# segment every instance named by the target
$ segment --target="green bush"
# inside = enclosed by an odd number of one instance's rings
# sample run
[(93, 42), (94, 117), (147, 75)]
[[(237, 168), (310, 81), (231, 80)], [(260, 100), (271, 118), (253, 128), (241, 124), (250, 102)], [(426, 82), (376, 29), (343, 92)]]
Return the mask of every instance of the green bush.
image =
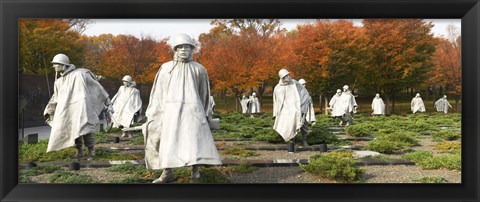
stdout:
[(259, 154), (253, 151), (246, 150), (242, 148), (236, 147), (229, 147), (224, 150), (223, 150), (220, 152), (224, 155), (234, 155), (243, 157), (258, 156)]
[(269, 130), (264, 130), (264, 133), (260, 134), (257, 135), (253, 137), (253, 140), (258, 141), (266, 141), (272, 143), (285, 143), (285, 141), (276, 131), (272, 129), (267, 129)]
[(458, 153), (460, 152), (461, 148), (461, 144), (460, 142), (456, 142), (444, 141), (437, 143), (434, 147), (434, 149), (439, 151), (441, 152)]
[[(339, 141), (336, 135), (329, 131), (325, 128), (321, 128), (316, 125), (315, 125), (307, 136), (307, 142), (312, 145), (317, 144), (334, 144), (338, 142)], [(297, 135), (301, 140), (301, 134)]]
[(398, 152), (404, 151), (408, 146), (406, 143), (402, 142), (390, 141), (382, 139), (377, 139), (368, 143), (365, 147), (365, 149), (375, 151), (381, 153), (392, 154)]
[(352, 182), (361, 179), (365, 171), (357, 166), (356, 162), (353, 158), (347, 157), (341, 157), (333, 155), (327, 155), (317, 154), (309, 158), (309, 164), (300, 164), (300, 167), (307, 172), (311, 173), (311, 174), (336, 180), (343, 182)]
[(403, 155), (402, 157), (408, 160), (410, 160), (421, 166), (424, 169), (433, 169), (446, 168), (452, 170), (461, 170), (461, 157), (460, 153), (434, 156), (432, 152), (426, 151), (415, 151), (415, 152)]
[(43, 162), (50, 161), (63, 161), (70, 160), (75, 154), (75, 148), (69, 148), (57, 151), (46, 152), (48, 144), (48, 139), (40, 139), (37, 144), (27, 144), (21, 143), (19, 146), (19, 163), (25, 163), (31, 161)]
[(201, 167), (200, 170), (200, 178), (193, 182), (191, 180), (191, 170), (188, 168), (183, 167), (185, 168), (180, 168), (174, 169), (175, 174), (176, 178), (177, 178), (176, 183), (198, 183), (203, 184), (216, 183), (220, 184), (229, 183), (229, 182), (228, 178), (215, 168), (213, 167), (205, 168), (207, 167)]
[(419, 162), (423, 160), (424, 159), (433, 158), (433, 153), (429, 151), (428, 151), (418, 150), (420, 151), (416, 151), (402, 155), (402, 158), (415, 162)]
[(431, 176), (433, 177), (423, 177), (418, 179), (412, 180), (416, 182), (427, 183), (448, 183), (448, 180), (444, 179), (446, 178), (435, 176)]
[(405, 145), (409, 147), (419, 145), (418, 141), (413, 133), (407, 133), (409, 132), (403, 133), (402, 133), (396, 132), (398, 133), (385, 134), (379, 135), (377, 138), (377, 139), (382, 140), (394, 142), (398, 142), (405, 143)]
[(258, 167), (253, 166), (247, 163), (243, 163), (237, 166), (230, 166), (225, 169), (229, 172), (239, 173), (242, 174), (246, 174), (251, 173), (259, 169), (258, 168)]
[(376, 131), (376, 127), (372, 123), (364, 122), (366, 123), (362, 123), (348, 126), (345, 130), (348, 135), (356, 137), (368, 137), (373, 135), (374, 131)]
[(445, 130), (433, 134), (432, 136), (435, 141), (447, 140), (448, 141), (457, 140), (461, 138), (461, 131), (457, 130)]
[(117, 172), (129, 174), (144, 175), (145, 175), (147, 171), (144, 165), (136, 165), (129, 162), (127, 162), (127, 163), (115, 165), (107, 169), (107, 171), (112, 172)]
[(77, 173), (70, 172), (64, 171), (55, 171), (55, 172), (51, 174), (48, 178), (48, 181), (51, 183), (92, 183), (94, 182), (89, 176), (81, 175)]

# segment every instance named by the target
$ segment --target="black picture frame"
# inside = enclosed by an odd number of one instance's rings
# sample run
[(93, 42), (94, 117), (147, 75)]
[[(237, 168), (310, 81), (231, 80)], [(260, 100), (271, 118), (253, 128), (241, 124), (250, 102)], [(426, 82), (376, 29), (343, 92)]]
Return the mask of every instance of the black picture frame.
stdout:
[[(255, 201), (479, 201), (479, 195), (479, 114), (479, 93), (480, 5), (478, 0), (307, 0), (300, 1), (288, 0), (238, 0), (206, 0), (194, 1), (190, 0), (164, 1), (104, 0), (95, 1), (61, 0), (15, 1), (0, 0), (1, 25), (0, 112), (0, 201), (244, 201), (248, 200)], [(228, 184), (224, 185), (174, 184), (161, 185), (157, 184), (136, 185), (132, 184), (18, 184), (18, 146), (17, 142), (18, 114), (18, 18), (185, 18), (277, 18), (281, 19), (296, 18), (347, 18), (351, 19), (374, 18), (413, 18), (436, 19), (461, 18), (462, 54), (462, 184)]]

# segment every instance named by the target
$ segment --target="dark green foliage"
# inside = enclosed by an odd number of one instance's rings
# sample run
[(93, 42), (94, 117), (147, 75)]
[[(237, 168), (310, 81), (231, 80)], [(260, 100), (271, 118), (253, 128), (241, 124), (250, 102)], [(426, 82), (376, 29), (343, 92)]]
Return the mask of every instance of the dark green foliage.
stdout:
[(236, 147), (229, 147), (224, 150), (223, 150), (220, 152), (224, 155), (234, 155), (243, 157), (258, 156), (259, 154), (253, 151), (246, 150), (242, 148)]
[(427, 183), (448, 183), (448, 180), (442, 177), (434, 176), (430, 177), (423, 177), (418, 179), (412, 180), (416, 182)]
[(60, 171), (63, 170), (60, 166), (52, 165), (47, 165), (45, 166), (39, 166), (27, 169), (23, 169), (19, 171), (19, 182), (22, 183), (30, 183), (34, 182), (30, 179), (30, 177), (39, 175), (44, 174), (52, 173), (56, 171)]
[[(316, 125), (311, 128), (311, 132), (309, 133), (307, 137), (307, 141), (310, 145), (319, 144), (334, 144), (338, 142), (339, 141), (336, 135), (331, 132), (325, 128)], [(300, 134), (296, 136), (300, 138), (301, 138), (301, 134)]]
[(75, 148), (69, 148), (57, 151), (54, 151), (46, 153), (47, 148), (48, 144), (48, 139), (42, 139), (36, 144), (23, 144), (23, 143), (19, 145), (19, 163), (23, 163), (31, 161), (41, 162), (52, 161), (64, 161), (71, 160), (71, 157), (75, 155)]
[(452, 170), (461, 170), (461, 157), (460, 153), (453, 154), (439, 155), (433, 156), (432, 152), (426, 151), (417, 151), (407, 154), (401, 156), (406, 159), (414, 162), (421, 166), (424, 169), (433, 169), (446, 168)]
[(446, 140), (447, 141), (457, 140), (461, 138), (461, 131), (457, 130), (445, 130), (433, 134), (432, 138), (436, 141)]
[(391, 154), (405, 150), (408, 146), (406, 143), (401, 142), (397, 142), (385, 140), (380, 140), (376, 139), (378, 140), (374, 140), (367, 144), (367, 145), (365, 148), (365, 149), (375, 151), (382, 153)]
[(372, 136), (375, 131), (377, 130), (374, 124), (367, 122), (363, 123), (348, 126), (345, 131), (348, 135), (356, 137), (367, 137)]
[(49, 182), (52, 183), (92, 183), (94, 182), (89, 176), (81, 175), (77, 173), (65, 171), (56, 171), (50, 175), (48, 179)]
[(300, 167), (307, 172), (316, 175), (336, 180), (343, 182), (352, 182), (361, 178), (365, 172), (364, 170), (355, 165), (356, 161), (350, 157), (342, 157), (334, 155), (327, 155), (317, 154), (309, 158), (309, 164), (301, 164)]
[(251, 173), (259, 169), (256, 167), (246, 163), (243, 163), (237, 166), (230, 166), (226, 168), (227, 171), (232, 172), (243, 174), (246, 174)]
[(267, 141), (271, 143), (285, 143), (285, 141), (276, 131), (272, 129), (267, 129), (269, 130), (264, 130), (264, 133), (262, 134), (257, 134), (254, 138), (253, 136), (253, 140), (258, 141)]

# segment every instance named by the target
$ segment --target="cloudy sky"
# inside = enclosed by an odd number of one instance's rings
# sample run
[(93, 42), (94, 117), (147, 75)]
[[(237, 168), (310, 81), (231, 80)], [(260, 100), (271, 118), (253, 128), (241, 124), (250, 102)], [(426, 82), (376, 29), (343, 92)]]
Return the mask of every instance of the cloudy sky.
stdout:
[[(133, 35), (137, 37), (143, 36), (150, 36), (156, 39), (162, 39), (166, 37), (172, 36), (178, 33), (185, 33), (197, 39), (200, 34), (208, 32), (213, 27), (209, 24), (212, 19), (92, 19), (92, 23), (84, 33), (89, 36), (97, 36), (101, 34), (110, 33), (114, 35), (123, 34)], [(434, 26), (432, 30), (435, 36), (447, 36), (446, 31), (447, 25), (452, 24), (457, 27), (460, 32), (461, 19), (426, 19), (424, 20), (433, 22)], [(282, 19), (283, 25), (281, 26), (289, 30), (294, 29), (299, 24), (311, 23), (315, 19)], [(361, 19), (351, 19), (358, 26), (362, 26)]]

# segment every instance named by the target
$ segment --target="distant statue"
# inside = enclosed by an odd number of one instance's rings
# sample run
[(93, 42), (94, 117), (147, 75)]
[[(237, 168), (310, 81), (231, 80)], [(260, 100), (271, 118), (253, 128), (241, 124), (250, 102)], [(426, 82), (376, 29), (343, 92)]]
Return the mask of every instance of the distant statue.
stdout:
[(167, 183), (175, 180), (174, 168), (191, 166), (191, 180), (196, 181), (200, 176), (199, 165), (222, 165), (221, 159), (216, 148), (209, 124), (211, 115), (207, 114), (210, 110), (210, 85), (206, 69), (200, 64), (192, 60), (192, 56), (195, 44), (187, 34), (178, 34), (173, 43), (174, 57), (173, 61), (165, 62), (159, 69), (154, 80), (146, 113), (147, 121), (143, 126), (142, 131), (145, 136), (145, 162), (147, 169), (163, 169), (161, 176), (152, 183)]
[(337, 88), (336, 94), (332, 96), (331, 100), (330, 98), (329, 106), (328, 108), (331, 113), (331, 116), (334, 118), (340, 117), (341, 118), (343, 116), (344, 112), (341, 107), (341, 103), (340, 98), (341, 98), (342, 90), (338, 89)]
[(245, 113), (243, 114), (247, 113), (248, 109), (248, 105), (250, 100), (244, 95), (242, 95), (242, 99), (240, 100), (240, 104), (242, 108), (242, 113)]
[[(141, 114), (142, 106), (142, 101), (140, 95), (140, 91), (135, 88), (136, 83), (132, 80), (131, 76), (127, 75), (122, 78), (123, 85), (119, 87), (117, 92), (112, 99), (112, 106), (113, 110), (112, 119), (114, 127), (119, 127), (130, 128), (134, 121), (134, 117), (137, 116), (137, 117)], [(123, 137), (126, 135), (125, 133), (121, 136)]]
[(253, 114), (260, 113), (260, 104), (255, 92), (253, 92), (249, 99), (249, 104), (248, 113)]
[(373, 111), (372, 114), (373, 115), (385, 115), (385, 105), (382, 98), (381, 99), (380, 94), (377, 93), (375, 97), (372, 102), (371, 106)]
[(54, 92), (44, 111), (44, 115), (48, 124), (52, 127), (48, 142), (47, 152), (61, 150), (75, 145), (76, 151), (74, 158), (83, 158), (84, 154), (83, 149), (84, 144), (87, 148), (89, 153), (87, 160), (92, 160), (95, 155), (95, 139), (94, 134), (97, 130), (96, 127), (99, 122), (99, 116), (102, 111), (108, 108), (111, 104), (108, 94), (92, 72), (83, 68), (76, 68), (74, 64), (70, 64), (69, 57), (64, 54), (56, 54), (51, 62), (57, 74), (61, 74), (59, 78), (55, 80), (54, 87)]
[(438, 113), (439, 112), (448, 113), (448, 108), (452, 108), (452, 107), (449, 103), (447, 99), (447, 97), (445, 94), (444, 96), (435, 102), (435, 107)]
[(340, 100), (340, 107), (343, 114), (342, 119), (339, 124), (339, 125), (343, 125), (344, 121), (347, 124), (344, 126), (348, 126), (353, 123), (352, 122), (357, 109), (357, 104), (355, 98), (351, 92), (350, 93), (349, 87), (348, 85), (344, 85), (342, 95), (341, 93)]
[[(275, 117), (274, 130), (278, 132), (286, 142), (290, 144), (294, 143), (294, 137), (300, 132), (305, 122), (309, 123), (316, 122), (310, 118), (315, 116), (314, 111), (309, 109), (311, 103), (311, 99), (305, 87), (295, 80), (291, 79), (288, 71), (282, 68), (279, 72), (280, 82), (275, 86), (273, 96), (273, 116)], [(305, 143), (306, 141), (306, 135), (302, 137)]]
[(423, 101), (418, 92), (415, 97), (412, 99), (411, 104), (411, 110), (413, 113), (414, 114), (417, 112), (425, 112), (425, 106)]
[(314, 112), (313, 101), (306, 88), (306, 82), (303, 78), (299, 80), (299, 83), (304, 87), (306, 92), (304, 96), (306, 101), (302, 103), (301, 107), (302, 113), (302, 120), (303, 124), (301, 128), (302, 138), (303, 142), (303, 146), (308, 146), (308, 142), (306, 141), (309, 129), (309, 123), (313, 123), (311, 124), (314, 125), (316, 121), (315, 113)]

